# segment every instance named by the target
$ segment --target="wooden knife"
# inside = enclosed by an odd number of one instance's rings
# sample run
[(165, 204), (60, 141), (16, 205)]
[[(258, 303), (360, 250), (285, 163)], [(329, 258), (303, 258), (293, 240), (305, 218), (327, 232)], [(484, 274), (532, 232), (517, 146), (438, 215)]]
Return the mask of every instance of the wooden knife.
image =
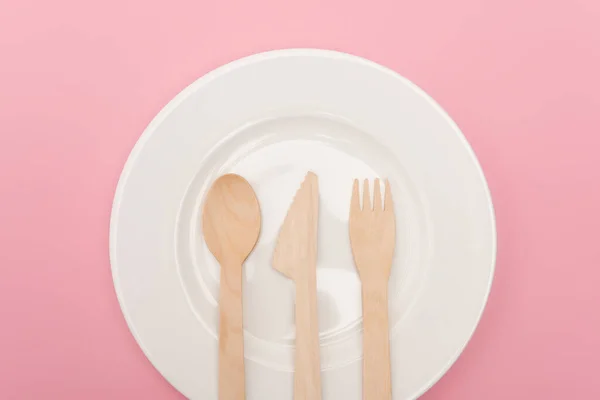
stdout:
[(273, 267), (295, 282), (296, 291), (295, 312), (296, 332), (295, 351), (294, 400), (321, 400), (321, 390), (320, 367), (316, 285), (317, 236), (319, 195), (318, 190), (318, 179), (314, 173), (309, 172), (302, 183), (295, 196), (280, 230), (278, 239), (273, 258)]

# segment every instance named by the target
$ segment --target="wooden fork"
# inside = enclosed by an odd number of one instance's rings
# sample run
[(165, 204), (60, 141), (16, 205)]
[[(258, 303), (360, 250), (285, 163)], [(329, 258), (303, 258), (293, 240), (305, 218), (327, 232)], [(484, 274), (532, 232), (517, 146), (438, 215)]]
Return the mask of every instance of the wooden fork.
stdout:
[(385, 181), (385, 201), (382, 205), (380, 183), (377, 178), (374, 183), (373, 207), (371, 205), (368, 179), (364, 181), (362, 209), (360, 204), (359, 185), (358, 179), (354, 181), (349, 218), (349, 233), (353, 256), (362, 284), (363, 331), (363, 400), (391, 400), (391, 375), (388, 312), (388, 284), (395, 244), (395, 217), (389, 181)]

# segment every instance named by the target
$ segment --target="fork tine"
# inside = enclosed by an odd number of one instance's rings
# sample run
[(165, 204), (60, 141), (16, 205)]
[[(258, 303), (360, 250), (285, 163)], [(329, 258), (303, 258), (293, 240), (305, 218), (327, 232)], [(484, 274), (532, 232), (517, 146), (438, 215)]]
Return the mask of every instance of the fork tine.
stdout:
[(393, 203), (391, 190), (390, 183), (388, 179), (386, 179), (385, 182), (385, 199), (384, 210), (386, 211), (393, 212)]
[(382, 208), (382, 203), (380, 187), (380, 182), (379, 178), (376, 178), (374, 182), (373, 206), (374, 211), (381, 211), (383, 207)]
[(359, 186), (359, 182), (358, 179), (354, 179), (352, 194), (351, 199), (350, 212), (351, 216), (353, 214), (361, 211), (360, 204)]
[(369, 183), (368, 179), (364, 179), (363, 194), (363, 210), (365, 211), (370, 210), (372, 209), (371, 205), (370, 196)]

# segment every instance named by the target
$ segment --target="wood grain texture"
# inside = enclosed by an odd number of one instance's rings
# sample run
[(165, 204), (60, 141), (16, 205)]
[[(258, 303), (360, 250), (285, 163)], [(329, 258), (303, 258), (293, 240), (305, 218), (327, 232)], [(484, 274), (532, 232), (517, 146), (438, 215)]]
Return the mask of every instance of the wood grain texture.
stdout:
[(349, 232), (352, 252), (362, 285), (363, 331), (363, 400), (392, 400), (388, 310), (388, 284), (395, 244), (395, 218), (390, 186), (388, 180), (386, 183), (384, 204), (382, 203), (380, 182), (377, 178), (374, 183), (373, 202), (370, 198), (369, 181), (365, 180), (363, 191), (363, 206), (360, 205), (359, 182), (355, 179), (352, 194), (349, 221)]
[(310, 171), (298, 190), (290, 207), (280, 231), (273, 259), (273, 267), (294, 281), (296, 288), (296, 303), (295, 307), (296, 329), (295, 354), (294, 400), (321, 400), (320, 362), (316, 286), (317, 237), (319, 192), (317, 176)]
[(242, 294), (242, 266), (237, 264), (221, 265), (219, 301), (219, 363), (218, 367), (219, 379), (219, 400), (240, 400), (245, 398), (244, 352)]
[(258, 201), (252, 188), (244, 178), (233, 174), (226, 174), (216, 180), (208, 192), (203, 211), (203, 234), (208, 247), (221, 266), (219, 302), (219, 400), (245, 400), (245, 386), (243, 336), (242, 280), (242, 265), (254, 247), (258, 239), (261, 225), (261, 217)]

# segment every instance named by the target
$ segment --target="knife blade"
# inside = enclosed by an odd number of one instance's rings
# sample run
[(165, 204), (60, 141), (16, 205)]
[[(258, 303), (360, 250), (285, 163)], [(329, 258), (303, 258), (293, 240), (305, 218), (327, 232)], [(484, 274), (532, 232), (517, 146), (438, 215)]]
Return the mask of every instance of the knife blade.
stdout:
[(295, 282), (296, 291), (295, 312), (296, 332), (295, 351), (294, 400), (321, 400), (321, 389), (316, 284), (317, 238), (319, 196), (317, 175), (309, 171), (296, 194), (288, 211), (280, 230), (273, 258), (273, 267), (280, 272)]

